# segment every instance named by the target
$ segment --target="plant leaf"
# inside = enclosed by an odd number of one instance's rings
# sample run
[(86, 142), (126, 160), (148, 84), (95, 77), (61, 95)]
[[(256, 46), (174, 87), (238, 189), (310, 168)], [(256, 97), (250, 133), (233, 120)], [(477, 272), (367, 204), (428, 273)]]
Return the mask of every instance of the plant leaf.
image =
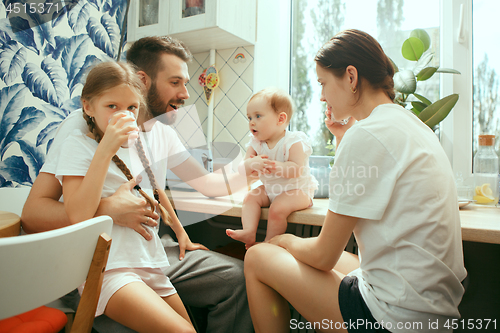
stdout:
[(64, 120), (66, 117), (67, 116), (62, 108), (56, 107), (50, 104), (44, 104), (39, 107), (43, 110), (43, 111), (45, 114), (49, 116), (49, 118), (53, 118), (50, 116), (55, 116), (57, 119)]
[(90, 4), (86, 1), (79, 1), (72, 9), (68, 11), (68, 23), (72, 29), (75, 34), (84, 28), (89, 19), (90, 15), (90, 7), (89, 9)]
[(78, 83), (84, 84), (87, 72), (90, 67), (99, 62), (101, 62), (101, 60), (94, 55), (88, 55), (85, 59), (84, 63), (78, 72), (70, 83), (71, 94)]
[(428, 50), (430, 46), (431, 42), (431, 39), (428, 33), (423, 29), (417, 29), (419, 28), (412, 30), (410, 34), (410, 37), (415, 37), (421, 40), (424, 46), (424, 51)]
[(419, 73), (419, 72), (430, 64), (434, 56), (434, 53), (429, 52), (425, 52), (417, 62), (414, 68), (413, 67), (413, 71), (415, 75)]
[(54, 50), (51, 55), (54, 60), (58, 60), (61, 56), (63, 51), (67, 44), (69, 40), (69, 38), (64, 37), (60, 36), (56, 36), (55, 38), (56, 46)]
[(396, 73), (399, 72), (399, 69), (396, 63), (389, 57), (389, 59), (391, 62), (394, 68), (394, 72)]
[(415, 110), (419, 113), (425, 109), (428, 105), (424, 104), (424, 103), (416, 101), (410, 103), (412, 104), (412, 105)]
[(24, 45), (28, 49), (34, 52), (38, 55), (41, 55), (35, 40), (33, 30), (32, 32), (29, 22), (25, 19), (21, 17), (16, 16), (9, 19), (4, 19), (0, 20), (0, 30), (4, 36), (6, 35)]
[(436, 67), (427, 67), (423, 69), (417, 74), (417, 81), (424, 81), (428, 79), (434, 75), (438, 68)]
[(87, 31), (89, 35), (95, 46), (107, 54), (110, 58), (115, 58), (118, 48), (120, 40), (120, 30), (118, 26), (114, 20), (106, 13), (101, 16), (100, 23), (96, 18), (92, 17), (89, 20), (87, 26)]
[(24, 185), (31, 186), (33, 182), (30, 176), (28, 167), (21, 156), (10, 156), (5, 160), (0, 162), (0, 172), (3, 178), (9, 181)]
[(418, 38), (414, 37), (411, 37), (406, 40), (403, 43), (401, 51), (404, 58), (411, 61), (418, 61), (422, 55), (424, 51), (424, 45), (422, 41)]
[(11, 129), (7, 134), (5, 138), (2, 142), (0, 153), (0, 156), (2, 159), (6, 151), (12, 143), (19, 141), (23, 138), (25, 134), (31, 131), (37, 127), (44, 118), (45, 120), (45, 114), (41, 111), (32, 106), (28, 107), (24, 107), (21, 112), (21, 114)]
[(127, 1), (117, 0), (105, 0), (105, 4), (103, 6), (103, 11), (108, 13), (109, 15), (113, 17), (114, 15), (116, 23), (121, 27), (122, 26), (125, 15), (127, 5)]
[(422, 102), (428, 106), (432, 104), (432, 102), (423, 96), (419, 94), (413, 93), (414, 96)]
[(415, 77), (412, 71), (410, 70), (403, 70), (396, 73), (395, 72), (394, 79), (394, 88), (398, 91), (404, 94), (411, 94), (415, 92), (416, 88), (416, 82)]
[(419, 118), (428, 126), (432, 129), (435, 126), (445, 118), (456, 104), (459, 98), (459, 94), (452, 94), (432, 104), (426, 108), (420, 113)]
[(32, 144), (23, 140), (18, 141), (20, 146), (22, 154), (23, 154), (25, 163), (26, 163), (31, 176), (30, 179), (35, 179), (38, 175), (41, 168), (44, 163), (45, 159), (45, 154), (41, 148), (37, 148)]
[(0, 172), (5, 179), (20, 184), (29, 186), (33, 185), (33, 181), (31, 179), (28, 167), (21, 156), (10, 156), (4, 161), (0, 162)]
[(25, 97), (25, 95), (28, 90), (25, 85), (21, 83), (6, 87), (0, 90), (0, 143), (2, 143), (1, 147), (7, 135), (7, 134), (13, 127), (20, 115), (20, 112), (23, 108)]
[(59, 66), (55, 60), (50, 57), (48, 57), (43, 60), (40, 68), (30, 62), (26, 65), (22, 75), (23, 80), (34, 96), (38, 97), (46, 102), (58, 107), (62, 105), (63, 101), (67, 99), (69, 95), (69, 92), (67, 86), (67, 79), (64, 71), (61, 66)]
[(0, 76), (7, 85), (11, 85), (16, 78), (21, 74), (24, 67), (26, 63), (27, 53), (24, 47), (20, 47), (20, 44), (13, 40), (10, 40), (4, 47), (0, 54)]
[(81, 34), (76, 36), (71, 37), (67, 42), (62, 52), (61, 59), (61, 63), (66, 72), (67, 76), (69, 82), (71, 82), (82, 66), (88, 53), (88, 47), (91, 42), (87, 34)]
[(49, 140), (54, 137), (55, 132), (60, 124), (61, 124), (61, 121), (56, 121), (49, 123), (45, 128), (41, 130), (37, 137), (36, 144), (37, 147), (41, 145)]
[(51, 47), (55, 49), (55, 44), (54, 35), (51, 23), (46, 20), (37, 12), (34, 13), (28, 12), (29, 17), (33, 23), (32, 26), (32, 30), (38, 32), (39, 44), (41, 48), (46, 40)]
[(459, 74), (460, 74), (462, 73), (458, 71), (458, 70), (446, 68), (438, 68), (437, 72), (440, 73)]
[(88, 0), (91, 5), (94, 6), (99, 12), (101, 9), (101, 8), (103, 0)]

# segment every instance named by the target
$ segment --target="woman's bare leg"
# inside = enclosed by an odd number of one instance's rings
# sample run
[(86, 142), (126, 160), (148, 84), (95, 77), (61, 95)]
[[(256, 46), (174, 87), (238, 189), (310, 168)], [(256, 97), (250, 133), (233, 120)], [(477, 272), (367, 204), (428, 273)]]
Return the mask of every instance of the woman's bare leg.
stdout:
[(196, 333), (192, 325), (185, 309), (177, 294), (162, 299), (158, 294), (145, 284), (140, 282), (132, 282), (119, 289), (110, 299), (107, 305), (104, 313), (112, 319), (138, 332), (151, 333), (161, 332), (184, 333)]
[[(327, 323), (316, 330), (320, 332), (334, 331), (336, 322), (343, 323), (338, 301), (338, 289), (344, 274), (334, 270), (326, 272), (318, 270), (297, 260), (286, 250), (278, 246), (266, 243), (262, 243), (252, 247), (247, 251), (245, 259), (245, 274), (249, 306), (256, 333), (267, 332), (277, 333), (282, 332), (289, 332), (291, 323), (288, 302), (303, 316), (311, 323)], [(356, 258), (348, 255), (341, 258), (345, 267), (354, 267)], [(340, 332), (347, 332), (341, 328)]]
[(226, 234), (230, 237), (236, 240), (244, 243), (249, 247), (255, 243), (256, 239), (256, 235), (262, 207), (269, 207), (269, 200), (263, 185), (262, 185), (248, 193), (244, 200), (242, 207), (242, 217), (241, 217), (243, 229), (237, 230), (227, 229)]
[(295, 211), (307, 208), (311, 204), (311, 200), (309, 196), (301, 190), (290, 190), (292, 191), (287, 191), (277, 196), (271, 204), (269, 210), (265, 242), (276, 236), (285, 233), (287, 226), (287, 219), (290, 214)]

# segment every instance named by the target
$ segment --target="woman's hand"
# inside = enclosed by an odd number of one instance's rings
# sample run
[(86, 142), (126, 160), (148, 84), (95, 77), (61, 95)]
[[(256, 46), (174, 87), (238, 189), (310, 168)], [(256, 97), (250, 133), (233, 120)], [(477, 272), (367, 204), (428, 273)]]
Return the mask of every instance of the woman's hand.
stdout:
[(209, 250), (204, 245), (196, 243), (192, 243), (189, 237), (185, 231), (183, 231), (180, 235), (176, 234), (180, 250), (179, 259), (180, 260), (182, 260), (185, 256), (185, 251), (188, 250), (190, 251), (195, 250), (201, 249), (202, 250)]
[(338, 122), (334, 121), (331, 120), (331, 111), (326, 109), (325, 114), (326, 118), (325, 119), (325, 124), (331, 133), (335, 136), (337, 145), (338, 146), (341, 140), (345, 133), (356, 121), (353, 117), (350, 117), (349, 121), (344, 125)]

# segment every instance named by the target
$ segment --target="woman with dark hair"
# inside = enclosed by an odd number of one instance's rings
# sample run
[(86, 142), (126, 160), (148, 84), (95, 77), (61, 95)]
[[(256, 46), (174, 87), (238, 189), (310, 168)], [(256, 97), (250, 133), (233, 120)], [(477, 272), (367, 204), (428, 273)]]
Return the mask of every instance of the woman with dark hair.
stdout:
[[(319, 237), (301, 238), (288, 234), (276, 236), (268, 242), (251, 247), (245, 257), (245, 273), (250, 309), (256, 332), (286, 332), (301, 325), (320, 331), (407, 332), (446, 331), (446, 321), (460, 316), (457, 308), (464, 291), (461, 282), (465, 277), (457, 196), (450, 164), (435, 134), (409, 111), (393, 103), (394, 96), (393, 83), (394, 68), (377, 41), (367, 34), (357, 30), (346, 30), (336, 35), (319, 50), (315, 58), (318, 81), (322, 87), (321, 100), (327, 103), (325, 124), (337, 139), (337, 152), (330, 176), (329, 208)], [(359, 257), (343, 251), (353, 231), (359, 248)], [(307, 319), (305, 324), (290, 320), (289, 303)], [(344, 119), (348, 123), (338, 122), (333, 119)]]

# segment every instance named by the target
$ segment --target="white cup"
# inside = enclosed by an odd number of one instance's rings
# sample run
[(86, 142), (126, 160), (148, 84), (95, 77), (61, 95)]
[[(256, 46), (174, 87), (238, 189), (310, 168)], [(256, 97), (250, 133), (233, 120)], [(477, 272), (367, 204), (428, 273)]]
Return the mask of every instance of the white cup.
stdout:
[(121, 146), (123, 148), (129, 148), (129, 146), (133, 144), (138, 137), (138, 133), (139, 131), (136, 119), (135, 118), (135, 114), (133, 112), (126, 110), (122, 111), (117, 111), (133, 118), (135, 120), (126, 122), (124, 126), (129, 126), (131, 125), (136, 127), (138, 129), (134, 130), (133, 130), (128, 133), (129, 135), (128, 140), (124, 142)]

